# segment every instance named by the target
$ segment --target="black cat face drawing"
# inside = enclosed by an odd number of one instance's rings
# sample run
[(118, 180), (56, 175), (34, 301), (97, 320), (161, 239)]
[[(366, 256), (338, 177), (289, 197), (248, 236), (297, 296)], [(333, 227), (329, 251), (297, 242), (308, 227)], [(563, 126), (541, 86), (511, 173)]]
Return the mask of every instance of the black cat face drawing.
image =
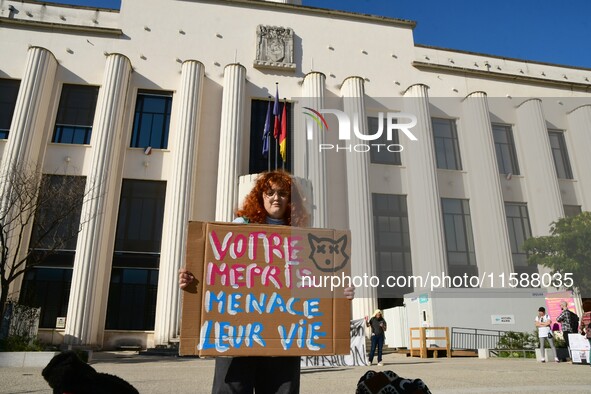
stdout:
[(321, 272), (335, 272), (339, 271), (345, 267), (349, 261), (349, 257), (346, 251), (347, 243), (347, 239), (346, 235), (343, 236), (336, 241), (330, 238), (321, 238), (317, 237), (312, 234), (308, 234), (308, 238), (311, 249), (310, 258)]

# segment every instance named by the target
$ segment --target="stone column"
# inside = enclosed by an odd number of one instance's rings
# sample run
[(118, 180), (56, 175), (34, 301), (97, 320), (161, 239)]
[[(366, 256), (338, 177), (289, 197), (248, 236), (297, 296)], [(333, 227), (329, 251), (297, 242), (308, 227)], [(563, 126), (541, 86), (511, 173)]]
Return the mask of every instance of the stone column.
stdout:
[(406, 182), (408, 190), (408, 196), (407, 200), (410, 238), (413, 267), (413, 275), (417, 275), (425, 279), (429, 275), (440, 275), (443, 271), (448, 272), (446, 262), (440, 197), (437, 183), (436, 164), (431, 118), (429, 110), (428, 85), (417, 84), (409, 87), (404, 94), (404, 112), (417, 116), (417, 124), (412, 130), (418, 141), (400, 139), (404, 148), (402, 159), (406, 169)]
[(108, 55), (102, 85), (99, 93), (93, 126), (91, 144), (90, 172), (86, 184), (85, 195), (87, 200), (82, 207), (81, 220), (87, 220), (78, 236), (77, 244), (67, 317), (65, 343), (75, 345), (96, 345), (98, 341), (99, 329), (102, 333), (105, 318), (101, 316), (101, 308), (106, 309), (100, 294), (108, 288), (105, 284), (108, 279), (110, 264), (105, 265), (105, 261), (111, 261), (112, 257), (105, 252), (108, 235), (113, 229), (106, 228), (104, 212), (110, 212), (107, 208), (116, 198), (114, 191), (119, 180), (116, 169), (119, 168), (120, 156), (122, 122), (125, 110), (125, 103), (131, 71), (131, 64), (128, 58), (120, 54), (114, 53)]
[(28, 51), (25, 68), (18, 93), (7, 143), (4, 150), (0, 167), (3, 173), (11, 169), (16, 165), (33, 166), (40, 165), (43, 161), (49, 128), (46, 121), (50, 100), (58, 64), (53, 54), (46, 49), (39, 47), (30, 47)]
[(244, 117), (245, 87), (246, 68), (239, 64), (229, 64), (224, 71), (224, 79), (221, 114), (220, 140), (218, 162), (217, 197), (215, 220), (220, 221), (231, 222), (234, 218), (234, 212), (238, 205), (238, 182), (240, 159), (242, 147), (242, 140)]
[[(53, 54), (44, 48), (36, 47), (30, 47), (28, 51), (25, 68), (18, 93), (7, 142), (1, 158), (0, 167), (0, 215), (7, 224), (19, 216), (24, 220), (24, 216), (12, 203), (15, 191), (10, 188), (11, 183), (9, 179), (13, 176), (35, 179), (34, 175), (41, 170), (50, 129), (46, 122), (53, 87), (58, 64)], [(11, 229), (3, 227), (10, 232), (3, 235), (2, 241), (7, 243), (10, 255), (6, 256), (6, 261), (13, 261), (14, 256), (19, 260), (25, 257), (27, 246), (30, 239), (18, 239), (18, 228)], [(19, 256), (15, 256), (15, 251), (19, 249), (19, 242), (22, 246)]]
[(478, 265), (482, 272), (489, 272), (510, 274), (513, 270), (512, 256), (510, 247), (502, 189), (500, 181), (487, 96), (485, 92), (473, 92), (463, 100), (461, 121), (463, 146), (469, 147), (462, 152), (462, 159), (467, 175), (474, 240), (476, 247), (476, 258)]
[[(311, 128), (312, 132), (312, 139), (309, 141), (306, 133), (306, 145), (304, 151), (304, 160), (303, 177), (310, 180), (312, 187), (312, 207), (311, 214), (312, 220), (311, 227), (326, 228), (328, 224), (327, 195), (326, 182), (326, 169), (325, 154), (319, 150), (319, 146), (324, 143), (325, 136), (324, 135), (325, 130), (321, 130), (315, 122), (306, 119), (306, 128)], [(302, 91), (304, 107), (308, 107), (317, 110), (324, 109), (325, 74), (317, 72), (311, 72), (305, 76), (302, 87)]]
[[(365, 274), (372, 276), (376, 275), (375, 248), (373, 225), (373, 216), (369, 183), (369, 152), (356, 152), (346, 152), (347, 189), (349, 226), (352, 242), (351, 249), (352, 275), (361, 277)], [(367, 125), (367, 119), (364, 101), (364, 80), (359, 77), (351, 77), (344, 80), (341, 90), (344, 101), (344, 110), (352, 122), (352, 126), (356, 125), (361, 133), (368, 134)], [(356, 296), (353, 302), (353, 320), (367, 315), (371, 315), (377, 306), (377, 293), (374, 287), (362, 287), (356, 290)], [(354, 146), (367, 141), (361, 141), (352, 131), (350, 144)]]
[(541, 105), (541, 99), (530, 99), (519, 105), (516, 110), (517, 120), (517, 128), (515, 134), (516, 144), (522, 148), (518, 151), (522, 154), (519, 164), (523, 174), (527, 192), (528, 209), (532, 231), (532, 236), (538, 236), (549, 235), (551, 223), (565, 216), (555, 168), (551, 151), (548, 132)]
[(567, 118), (569, 127), (564, 137), (570, 142), (569, 147), (572, 147), (569, 157), (574, 169), (574, 176), (577, 181), (583, 211), (591, 211), (591, 156), (589, 153), (589, 147), (591, 147), (591, 105), (588, 104), (577, 108), (567, 114)]
[(170, 340), (177, 337), (180, 327), (180, 305), (179, 288), (177, 283), (178, 271), (185, 259), (187, 228), (190, 214), (191, 193), (197, 157), (201, 100), (204, 72), (203, 64), (193, 59), (182, 63), (180, 86), (178, 92), (178, 127), (174, 134), (170, 148), (173, 154), (173, 174), (167, 186), (167, 193), (165, 205), (165, 219), (160, 262), (154, 336), (155, 345), (169, 344)]

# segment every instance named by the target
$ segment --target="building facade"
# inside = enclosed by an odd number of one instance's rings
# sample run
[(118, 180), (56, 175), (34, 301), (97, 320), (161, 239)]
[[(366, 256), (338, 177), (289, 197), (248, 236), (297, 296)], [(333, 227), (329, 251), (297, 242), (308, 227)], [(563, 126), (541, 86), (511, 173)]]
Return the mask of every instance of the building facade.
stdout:
[[(529, 267), (520, 246), (525, 238), (549, 234), (550, 222), (591, 208), (591, 70), (415, 45), (412, 21), (312, 8), (290, 1), (224, 0), (123, 0), (120, 10), (54, 5), (31, 1), (0, 0), (0, 156), (3, 170), (18, 162), (38, 163), (46, 174), (82, 177), (81, 192), (93, 197), (82, 209), (83, 225), (75, 243), (20, 278), (11, 289), (13, 296), (42, 307), (41, 335), (55, 342), (111, 348), (135, 343), (147, 348), (176, 341), (180, 319), (177, 271), (183, 264), (188, 220), (229, 221), (252, 177), (269, 166), (261, 154), (265, 114), (277, 91), (287, 115), (288, 149), (286, 168), (307, 182), (314, 227), (351, 229), (353, 275), (387, 277), (470, 276), (545, 273), (541, 267)], [(403, 296), (423, 286), (359, 286), (353, 305), (353, 318), (370, 314), (375, 309), (401, 305)], [(325, 110), (338, 110), (352, 122), (348, 139), (343, 124)], [(65, 327), (56, 328), (56, 317), (66, 317)]]

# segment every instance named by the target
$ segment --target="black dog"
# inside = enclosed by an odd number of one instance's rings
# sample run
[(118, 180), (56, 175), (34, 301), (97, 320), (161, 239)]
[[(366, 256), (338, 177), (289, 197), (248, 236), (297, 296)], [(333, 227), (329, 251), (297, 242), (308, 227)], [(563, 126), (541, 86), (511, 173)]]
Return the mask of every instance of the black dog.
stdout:
[(54, 394), (70, 393), (73, 394), (139, 394), (137, 390), (130, 384), (124, 380), (116, 376), (104, 373), (99, 373), (93, 368), (81, 360), (75, 352), (68, 351), (54, 356), (53, 358), (43, 370), (42, 375), (52, 389)]
[(431, 394), (431, 392), (422, 380), (418, 379), (406, 379), (399, 376), (391, 370), (381, 371), (377, 371), (370, 370), (361, 377), (357, 385), (356, 394)]

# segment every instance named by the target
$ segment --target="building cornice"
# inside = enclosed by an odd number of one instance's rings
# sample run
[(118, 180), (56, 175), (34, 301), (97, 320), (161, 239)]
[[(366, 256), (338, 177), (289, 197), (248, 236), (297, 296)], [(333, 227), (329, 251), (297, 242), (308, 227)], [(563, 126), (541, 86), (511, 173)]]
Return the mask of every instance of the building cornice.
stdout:
[[(271, 2), (263, 0), (218, 0), (214, 1), (208, 0), (204, 1), (200, 0), (197, 2), (208, 2), (218, 4), (230, 4), (252, 6), (281, 9), (311, 14), (335, 17), (345, 19), (352, 19), (403, 27), (414, 29), (416, 22), (411, 20), (400, 19), (374, 15), (344, 11), (327, 9), (307, 6), (282, 3)], [(185, 1), (197, 1), (195, 0), (182, 0)]]
[(36, 0), (17, 0), (21, 3), (26, 3), (45, 6), (49, 5), (50, 6), (68, 8), (79, 9), (94, 10), (98, 10), (102, 12), (110, 12), (119, 13), (119, 9), (99, 7), (100, 6), (87, 6), (67, 4), (56, 2), (47, 3), (47, 2)]
[(0, 25), (7, 25), (20, 26), (28, 28), (44, 29), (58, 31), (70, 31), (88, 33), (104, 35), (118, 37), (123, 35), (123, 31), (120, 29), (77, 25), (55, 23), (30, 20), (16, 19), (12, 18), (0, 17)]
[(578, 70), (587, 71), (591, 71), (591, 68), (589, 68), (552, 63), (516, 58), (477, 52), (468, 51), (442, 47), (433, 46), (421, 44), (415, 44), (415, 48), (420, 48), (431, 49), (439, 51), (444, 51), (454, 53), (464, 54), (495, 59), (531, 64), (535, 64), (539, 65), (564, 68)]
[(511, 74), (485, 70), (478, 70), (462, 67), (445, 65), (418, 61), (413, 61), (412, 65), (417, 68), (422, 70), (443, 71), (453, 74), (469, 75), (481, 77), (483, 76), (497, 80), (512, 81), (516, 81), (549, 86), (567, 88), (575, 90), (591, 91), (591, 83), (572, 82), (553, 79), (544, 78), (522, 75)]

